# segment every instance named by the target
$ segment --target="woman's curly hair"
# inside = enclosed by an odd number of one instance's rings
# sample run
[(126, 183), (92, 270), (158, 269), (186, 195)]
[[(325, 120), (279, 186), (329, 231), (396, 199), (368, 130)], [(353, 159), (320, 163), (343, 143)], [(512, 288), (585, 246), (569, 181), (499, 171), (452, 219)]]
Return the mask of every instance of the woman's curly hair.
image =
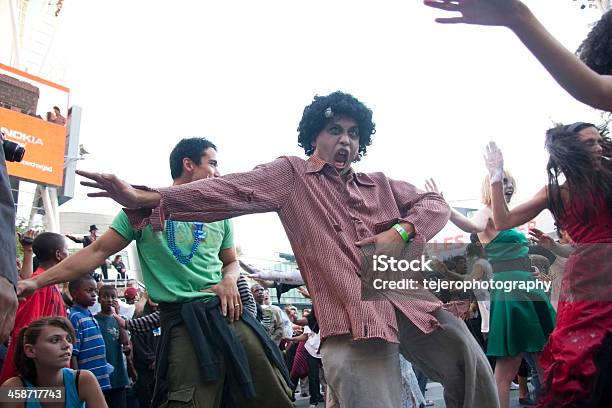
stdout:
[[(326, 96), (315, 96), (313, 102), (304, 109), (303, 115), (298, 127), (298, 145), (303, 148), (307, 156), (311, 156), (314, 152), (315, 148), (312, 146), (312, 142), (323, 129), (330, 119), (334, 117), (343, 116), (352, 118), (357, 124), (359, 131), (359, 141), (358, 160), (366, 154), (367, 146), (371, 145), (371, 137), (375, 132), (375, 125), (372, 121), (372, 111), (361, 102), (351, 95), (337, 91)], [(330, 118), (326, 117), (325, 111), (329, 108), (334, 115)]]
[(612, 74), (612, 9), (606, 12), (589, 33), (587, 37), (579, 47), (576, 52), (579, 58), (589, 67), (596, 72), (602, 75), (608, 75)]

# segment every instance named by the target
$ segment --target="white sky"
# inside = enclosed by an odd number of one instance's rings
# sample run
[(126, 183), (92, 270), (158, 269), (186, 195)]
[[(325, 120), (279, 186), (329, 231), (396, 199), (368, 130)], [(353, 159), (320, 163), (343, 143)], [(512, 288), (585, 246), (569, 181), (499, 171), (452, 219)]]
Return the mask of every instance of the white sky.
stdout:
[[(419, 0), (387, 1), (193, 1), (107, 1), (101, 2), (66, 2), (64, 21), (72, 26), (73, 34), (64, 85), (71, 87), (70, 102), (83, 107), (81, 141), (92, 154), (78, 165), (81, 169), (112, 172), (133, 183), (160, 186), (170, 185), (168, 154), (181, 137), (205, 136), (217, 143), (222, 173), (243, 171), (284, 154), (304, 155), (297, 146), (297, 126), (303, 110), (315, 94), (326, 94), (338, 89), (354, 94), (374, 111), (377, 132), (364, 160), (355, 166), (360, 171), (384, 171), (387, 175), (422, 186), (426, 177), (435, 177), (450, 200), (476, 199), (485, 170), (481, 155), (487, 140), (496, 140), (504, 152), (506, 165), (518, 179), (517, 203), (531, 196), (544, 184), (546, 155), (543, 148), (543, 134), (553, 121), (598, 120), (599, 114), (568, 96), (508, 30), (500, 28), (437, 25), (432, 20), (441, 13), (423, 6)], [(581, 10), (575, 1), (542, 0), (526, 2), (554, 35), (573, 51), (589, 31), (587, 24), (600, 17), (595, 11)], [(268, 214), (236, 218), (236, 242), (248, 255), (265, 257), (290, 248), (277, 216)], [(63, 211), (86, 211), (113, 214), (119, 209), (106, 199), (85, 199), (86, 188), (77, 189), (78, 197), (59, 208)]]

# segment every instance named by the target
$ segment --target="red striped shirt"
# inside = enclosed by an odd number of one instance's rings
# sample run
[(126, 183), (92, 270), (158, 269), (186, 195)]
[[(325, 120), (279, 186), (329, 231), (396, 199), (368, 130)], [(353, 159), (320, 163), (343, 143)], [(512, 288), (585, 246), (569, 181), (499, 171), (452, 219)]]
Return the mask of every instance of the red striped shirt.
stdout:
[(390, 342), (398, 342), (398, 330), (395, 309), (404, 314), (418, 327), (427, 333), (439, 326), (432, 313), (440, 308), (441, 304), (429, 291), (422, 290), (385, 295), (384, 300), (361, 301), (361, 282), (358, 274), (364, 258), (364, 252), (354, 243), (387, 229), (400, 220), (414, 225), (417, 242), (426, 242), (443, 228), (450, 216), (450, 208), (439, 194), (425, 192), (406, 182), (389, 179), (382, 173), (353, 173), (341, 177), (334, 167), (314, 156), (306, 160), (296, 157), (282, 157), (273, 162), (259, 166), (252, 171), (196, 181), (192, 183), (158, 189), (162, 197), (159, 211), (144, 220), (142, 211), (127, 211), (134, 226), (140, 228), (150, 223), (154, 229), (162, 229), (164, 216), (174, 220), (211, 222), (247, 214), (274, 211), (278, 213), (294, 252), (298, 265), (312, 297), (320, 327), (321, 338), (350, 333), (354, 339), (380, 338)]

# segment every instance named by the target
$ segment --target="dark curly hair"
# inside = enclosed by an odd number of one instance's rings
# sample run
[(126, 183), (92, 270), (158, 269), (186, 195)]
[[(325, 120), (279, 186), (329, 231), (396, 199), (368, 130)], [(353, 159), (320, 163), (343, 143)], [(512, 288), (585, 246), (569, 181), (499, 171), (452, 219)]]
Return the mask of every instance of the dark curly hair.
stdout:
[[(578, 132), (589, 127), (595, 127), (602, 136), (603, 155), (609, 157), (612, 153), (612, 142), (607, 134), (607, 129), (605, 125), (599, 126), (583, 122), (579, 122), (569, 125), (558, 125), (546, 131), (546, 139), (545, 146), (549, 154), (549, 160), (547, 165), (548, 183), (548, 208), (552, 213), (558, 226), (565, 213), (565, 209), (561, 195), (561, 188), (559, 182), (559, 178), (562, 173), (566, 180), (570, 199), (576, 194), (587, 198), (599, 192), (603, 194), (608, 210), (612, 212), (612, 166), (609, 161), (602, 161), (600, 168), (596, 168), (593, 163), (592, 154), (589, 148), (580, 141)], [(585, 224), (590, 217), (594, 216), (596, 211), (592, 200), (585, 199), (585, 210), (582, 217)]]
[(298, 145), (303, 148), (307, 156), (311, 156), (314, 152), (315, 148), (312, 146), (312, 142), (323, 129), (330, 119), (325, 116), (325, 112), (329, 107), (333, 113), (333, 117), (344, 116), (349, 117), (356, 121), (359, 131), (359, 142), (358, 159), (366, 154), (367, 146), (371, 145), (371, 137), (375, 132), (375, 125), (372, 121), (372, 111), (352, 95), (340, 91), (336, 91), (326, 96), (315, 96), (313, 102), (304, 109), (303, 115), (298, 127)]
[(608, 75), (612, 74), (612, 9), (606, 12), (589, 33), (587, 37), (579, 47), (576, 52), (579, 58), (589, 67), (596, 72), (602, 75)]

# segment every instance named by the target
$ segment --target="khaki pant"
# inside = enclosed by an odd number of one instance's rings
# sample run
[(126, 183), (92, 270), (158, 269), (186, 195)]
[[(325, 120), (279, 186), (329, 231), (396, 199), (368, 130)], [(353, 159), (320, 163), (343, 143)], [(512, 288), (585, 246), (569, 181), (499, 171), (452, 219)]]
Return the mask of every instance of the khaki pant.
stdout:
[(340, 408), (400, 408), (401, 381), (398, 351), (398, 345), (381, 340), (352, 341), (350, 336), (335, 336), (325, 340), (321, 348), (322, 361), (327, 381), (328, 392), (335, 398), (336, 406)]
[[(181, 325), (173, 329), (170, 335), (167, 378), (168, 384), (168, 408), (183, 407), (210, 408), (216, 408), (220, 406), (224, 387), (225, 378), (216, 381), (201, 382), (200, 377), (198, 363), (191, 339), (185, 326)], [(291, 391), (286, 385), (281, 374), (268, 359), (262, 345), (254, 332), (244, 322), (237, 321), (229, 324), (231, 329), (239, 339), (246, 351), (256, 393), (255, 397), (248, 400), (244, 398), (239, 385), (233, 381), (229, 386), (230, 393), (239, 407), (269, 408), (293, 407), (290, 399)], [(220, 356), (222, 372), (225, 377), (227, 367), (224, 357)]]
[(493, 374), (485, 355), (462, 321), (445, 311), (441, 310), (435, 313), (441, 327), (433, 332), (426, 334), (419, 330), (409, 319), (397, 313), (400, 336), (400, 346), (380, 340), (352, 341), (349, 336), (339, 336), (326, 339), (321, 348), (322, 359), (328, 384), (339, 408), (398, 408), (400, 404), (401, 381), (398, 351), (402, 353), (406, 359), (419, 368), (432, 380), (443, 383), (445, 401), (447, 408), (497, 408), (499, 404)]

